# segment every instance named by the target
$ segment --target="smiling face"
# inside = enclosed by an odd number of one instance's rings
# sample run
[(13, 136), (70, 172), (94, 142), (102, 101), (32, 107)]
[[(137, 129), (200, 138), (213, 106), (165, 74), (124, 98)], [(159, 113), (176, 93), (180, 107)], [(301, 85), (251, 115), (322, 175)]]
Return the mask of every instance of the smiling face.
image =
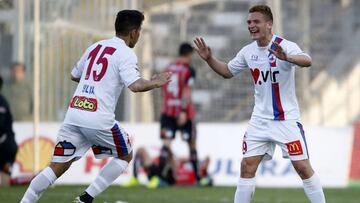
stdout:
[(266, 39), (270, 34), (271, 36), (272, 21), (267, 16), (262, 13), (258, 12), (253, 12), (249, 13), (247, 22), (250, 35), (253, 41), (254, 40), (261, 41)]

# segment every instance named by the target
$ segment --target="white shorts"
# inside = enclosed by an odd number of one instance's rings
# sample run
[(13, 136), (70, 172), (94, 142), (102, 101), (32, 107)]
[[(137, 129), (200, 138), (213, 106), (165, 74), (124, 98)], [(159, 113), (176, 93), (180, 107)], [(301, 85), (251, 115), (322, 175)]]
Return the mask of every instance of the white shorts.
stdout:
[(52, 162), (61, 162), (59, 163), (67, 162), (73, 159), (78, 160), (91, 148), (96, 158), (100, 159), (108, 157), (122, 157), (127, 155), (131, 153), (132, 149), (128, 133), (125, 132), (123, 128), (119, 127), (117, 122), (112, 129), (106, 130), (101, 130), (86, 128), (68, 124), (63, 124), (59, 130), (57, 139), (54, 151), (52, 158)]
[(252, 118), (249, 122), (249, 124), (243, 140), (243, 154), (244, 158), (261, 155), (265, 155), (263, 159), (268, 160), (272, 159), (273, 153), (274, 155), (275, 145), (279, 145), (281, 147), (284, 158), (289, 158), (294, 161), (299, 160), (304, 160), (309, 159), (308, 150), (304, 132), (302, 125), (299, 121), (293, 120), (288, 120), (282, 121), (272, 120), (257, 118)]

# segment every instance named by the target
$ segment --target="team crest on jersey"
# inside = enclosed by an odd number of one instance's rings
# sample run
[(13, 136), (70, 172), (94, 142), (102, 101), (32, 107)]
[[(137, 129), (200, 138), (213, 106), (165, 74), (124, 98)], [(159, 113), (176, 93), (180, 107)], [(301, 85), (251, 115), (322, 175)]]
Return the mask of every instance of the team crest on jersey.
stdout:
[(269, 57), (269, 62), (271, 67), (276, 67), (276, 57), (272, 54), (270, 54)]
[(109, 148), (101, 146), (95, 145), (93, 145), (92, 148), (94, 155), (105, 154), (112, 155), (112, 150)]
[(70, 104), (70, 107), (73, 108), (74, 108), (87, 111), (94, 112), (97, 110), (97, 100), (94, 98), (89, 98), (82, 96), (74, 96)]
[(70, 156), (74, 154), (76, 149), (76, 147), (71, 143), (66, 141), (66, 140), (64, 141), (58, 142), (55, 147), (54, 154), (56, 156)]

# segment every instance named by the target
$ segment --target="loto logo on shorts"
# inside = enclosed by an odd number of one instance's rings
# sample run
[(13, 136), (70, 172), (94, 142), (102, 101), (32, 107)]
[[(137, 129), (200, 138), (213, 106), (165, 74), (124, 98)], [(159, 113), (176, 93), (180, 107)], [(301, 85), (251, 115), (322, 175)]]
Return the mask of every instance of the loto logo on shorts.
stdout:
[(302, 155), (303, 153), (303, 152), (300, 140), (297, 140), (292, 142), (286, 143), (286, 144), (288, 151), (289, 155)]
[(93, 98), (89, 98), (82, 96), (74, 96), (69, 107), (74, 108), (87, 111), (94, 112), (97, 110), (97, 100)]

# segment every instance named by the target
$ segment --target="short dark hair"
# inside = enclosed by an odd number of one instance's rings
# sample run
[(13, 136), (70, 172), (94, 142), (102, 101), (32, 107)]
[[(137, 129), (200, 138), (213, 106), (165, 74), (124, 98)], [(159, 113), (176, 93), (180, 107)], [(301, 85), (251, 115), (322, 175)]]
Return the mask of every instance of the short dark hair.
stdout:
[(194, 49), (189, 43), (185, 42), (183, 43), (179, 46), (179, 53), (178, 51), (179, 56), (185, 56), (192, 53)]
[(117, 35), (121, 35), (125, 36), (128, 35), (131, 30), (140, 28), (142, 23), (144, 19), (144, 15), (140, 11), (134, 10), (123, 10), (118, 12), (115, 22), (115, 30)]
[(254, 6), (249, 9), (249, 13), (259, 12), (266, 16), (268, 19), (269, 20), (273, 21), (273, 15), (271, 10), (269, 6), (265, 5), (256, 5)]

